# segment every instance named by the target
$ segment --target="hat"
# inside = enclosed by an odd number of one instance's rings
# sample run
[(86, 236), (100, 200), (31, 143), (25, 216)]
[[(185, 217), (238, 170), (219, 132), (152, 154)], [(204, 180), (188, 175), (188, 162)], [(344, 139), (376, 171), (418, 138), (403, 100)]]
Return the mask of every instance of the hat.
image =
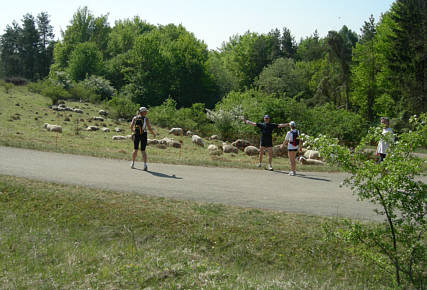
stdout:
[(289, 124), (291, 127), (295, 127), (296, 125), (297, 124), (293, 121), (290, 121)]
[(270, 116), (268, 115), (264, 115), (264, 119), (268, 118), (269, 120), (270, 118)]
[(145, 107), (140, 107), (139, 110), (140, 114), (142, 112), (148, 112), (148, 109)]

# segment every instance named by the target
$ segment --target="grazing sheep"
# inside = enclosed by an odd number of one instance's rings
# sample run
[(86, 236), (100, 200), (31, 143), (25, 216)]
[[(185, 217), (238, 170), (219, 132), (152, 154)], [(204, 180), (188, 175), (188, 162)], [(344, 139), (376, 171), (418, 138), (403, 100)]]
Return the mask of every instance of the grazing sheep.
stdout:
[(234, 146), (229, 144), (223, 143), (222, 148), (224, 153), (238, 153), (238, 148)]
[(110, 132), (110, 129), (105, 127), (101, 129), (103, 132)]
[(299, 159), (299, 162), (304, 165), (324, 165), (325, 163), (323, 161), (315, 159), (306, 159), (306, 158), (301, 156)]
[(115, 130), (115, 132), (122, 132), (123, 130), (121, 128), (117, 127), (113, 130)]
[(95, 121), (99, 121), (103, 122), (104, 120), (104, 118), (95, 116), (91, 119)]
[(172, 134), (176, 136), (179, 136), (183, 134), (183, 129), (181, 128), (172, 128), (169, 130), (169, 134)]
[(218, 146), (213, 144), (210, 144), (207, 149), (210, 155), (221, 155), (222, 153), (222, 152)]
[(147, 139), (147, 145), (154, 145), (159, 144), (159, 140), (155, 139)]
[(98, 114), (104, 116), (108, 115), (108, 112), (107, 112), (103, 110), (99, 110)]
[(75, 109), (72, 110), (76, 113), (78, 113), (83, 114), (83, 110), (75, 108)]
[(186, 136), (191, 136), (195, 134), (191, 131), (189, 129), (186, 133)]
[(85, 129), (88, 131), (96, 131), (100, 129), (96, 126), (89, 126)]
[(213, 135), (208, 139), (211, 140), (219, 140), (219, 139), (218, 135)]
[(62, 133), (62, 127), (58, 125), (54, 125), (46, 123), (45, 123), (43, 127), (49, 131), (57, 132)]
[(201, 137), (197, 135), (193, 135), (192, 138), (192, 143), (193, 143), (202, 147), (204, 147), (203, 139)]
[(245, 147), (246, 149), (246, 147), (251, 145), (249, 141), (241, 139), (239, 139), (235, 141), (231, 144), (234, 146), (240, 149), (240, 150), (244, 150)]
[(113, 135), (112, 140), (126, 140), (127, 139), (126, 136), (114, 136)]
[(311, 150), (307, 150), (304, 154), (304, 158), (309, 159), (315, 159), (319, 160), (320, 159), (319, 152), (317, 151)]
[(244, 151), (246, 155), (251, 156), (258, 155), (259, 153), (259, 149), (257, 147), (253, 146), (249, 146), (245, 147)]

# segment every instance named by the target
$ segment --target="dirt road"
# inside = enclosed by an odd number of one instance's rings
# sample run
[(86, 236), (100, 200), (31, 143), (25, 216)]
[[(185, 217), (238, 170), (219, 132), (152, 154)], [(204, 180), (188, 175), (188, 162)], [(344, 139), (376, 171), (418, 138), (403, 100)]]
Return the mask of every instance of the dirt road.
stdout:
[(159, 164), (149, 164), (149, 172), (142, 171), (142, 163), (136, 163), (136, 169), (131, 169), (128, 161), (103, 159), (83, 156), (44, 152), (0, 146), (0, 174), (16, 176), (53, 182), (93, 187), (117, 191), (125, 191), (149, 195), (218, 203), (248, 207), (270, 209), (314, 215), (347, 217), (360, 219), (383, 220), (373, 212), (374, 207), (370, 203), (357, 201), (348, 188), (338, 186), (344, 179), (345, 175), (338, 173), (297, 173), (297, 176), (288, 176), (287, 172), (277, 171), (198, 167), (194, 166)]

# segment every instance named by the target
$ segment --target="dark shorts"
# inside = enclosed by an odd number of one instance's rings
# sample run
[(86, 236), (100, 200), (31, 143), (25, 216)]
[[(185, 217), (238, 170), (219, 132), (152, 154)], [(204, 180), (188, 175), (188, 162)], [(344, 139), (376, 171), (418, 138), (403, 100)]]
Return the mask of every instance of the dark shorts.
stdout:
[(135, 134), (133, 137), (134, 145), (134, 149), (137, 150), (139, 149), (139, 145), (141, 142), (141, 151), (145, 151), (147, 143), (147, 134), (146, 132), (141, 135), (139, 134)]
[(298, 151), (298, 149), (288, 149), (288, 151)]
[(272, 137), (261, 137), (260, 144), (260, 146), (265, 147), (273, 147), (272, 141)]
[(385, 159), (386, 155), (387, 154), (384, 154), (380, 153), (379, 155), (379, 159), (378, 157), (377, 163), (379, 163), (383, 161)]

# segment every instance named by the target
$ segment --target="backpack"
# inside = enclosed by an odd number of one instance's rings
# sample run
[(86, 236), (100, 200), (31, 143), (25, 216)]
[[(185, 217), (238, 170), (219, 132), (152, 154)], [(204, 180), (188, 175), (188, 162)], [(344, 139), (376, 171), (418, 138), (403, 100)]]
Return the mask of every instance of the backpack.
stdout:
[(135, 120), (135, 133), (138, 134), (142, 135), (144, 131), (145, 133), (146, 131), (146, 122), (145, 117), (139, 116), (137, 116)]
[(298, 146), (300, 141), (298, 137), (299, 137), (299, 131), (297, 130), (293, 130), (292, 132), (291, 130), (292, 136), (292, 140), (291, 144), (294, 146)]

